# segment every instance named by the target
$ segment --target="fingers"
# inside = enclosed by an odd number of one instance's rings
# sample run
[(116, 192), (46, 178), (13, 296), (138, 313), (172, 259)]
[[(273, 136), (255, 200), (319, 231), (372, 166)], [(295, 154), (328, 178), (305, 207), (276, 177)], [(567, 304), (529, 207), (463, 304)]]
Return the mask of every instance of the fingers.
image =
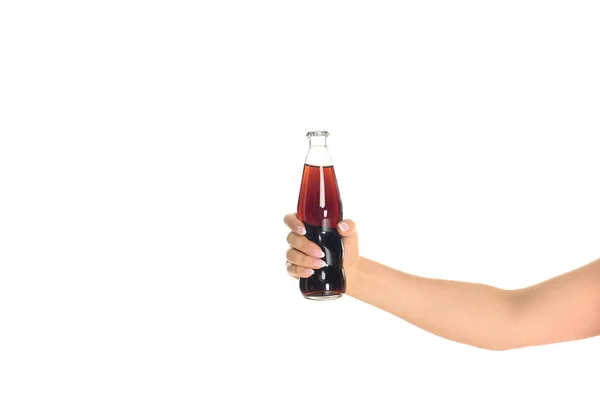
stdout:
[[(309, 277), (313, 274), (315, 269), (319, 269), (327, 264), (321, 259), (325, 256), (318, 245), (305, 238), (306, 230), (304, 223), (298, 217), (296, 213), (289, 213), (284, 218), (284, 222), (291, 230), (287, 237), (287, 242), (291, 246), (286, 253), (287, 262), (286, 263), (288, 274), (296, 278), (305, 278)], [(348, 271), (360, 261), (358, 245), (358, 233), (354, 221), (347, 219), (340, 222), (337, 226), (337, 230), (342, 238), (344, 247), (344, 268)]]
[(343, 220), (338, 224), (337, 229), (342, 238), (346, 255), (346, 257), (358, 257), (359, 252), (358, 249), (358, 233), (354, 221), (347, 219), (348, 220)]
[(284, 223), (294, 232), (300, 235), (302, 235), (306, 234), (306, 230), (303, 223), (298, 219), (297, 214), (293, 213), (289, 213), (291, 214), (287, 214), (284, 218)]
[(307, 255), (293, 248), (289, 248), (286, 254), (287, 261), (297, 266), (306, 267), (314, 269), (318, 269), (326, 265), (324, 261), (319, 258), (315, 258)]
[(287, 263), (286, 261), (287, 270), (288, 274), (295, 278), (306, 278), (312, 275), (314, 272), (312, 269), (295, 265), (293, 264), (288, 261)]
[(319, 268), (325, 263), (317, 257), (324, 257), (324, 255), (319, 247), (315, 244), (311, 242), (305, 237), (306, 231), (304, 224), (299, 219), (295, 213), (289, 213), (284, 218), (284, 223), (293, 231), (288, 234), (287, 240), (291, 247), (286, 254), (287, 261), (286, 264), (288, 274), (295, 278), (309, 278), (314, 272), (313, 268)]
[(346, 237), (350, 236), (354, 233), (356, 229), (356, 225), (355, 224), (352, 220), (348, 219), (339, 222), (337, 228), (340, 235)]
[(319, 246), (312, 242), (308, 240), (305, 236), (301, 236), (292, 232), (290, 232), (287, 237), (287, 241), (290, 246), (302, 252), (307, 255), (318, 258), (323, 258), (325, 255)]

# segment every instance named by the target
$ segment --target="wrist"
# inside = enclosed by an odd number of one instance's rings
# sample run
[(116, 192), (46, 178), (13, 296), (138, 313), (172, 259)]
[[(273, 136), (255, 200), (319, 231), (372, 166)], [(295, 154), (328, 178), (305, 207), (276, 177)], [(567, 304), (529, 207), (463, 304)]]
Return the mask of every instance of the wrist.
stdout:
[(360, 276), (364, 267), (365, 263), (369, 261), (365, 258), (359, 256), (355, 263), (351, 267), (346, 269), (346, 294), (353, 297), (357, 290), (360, 285)]

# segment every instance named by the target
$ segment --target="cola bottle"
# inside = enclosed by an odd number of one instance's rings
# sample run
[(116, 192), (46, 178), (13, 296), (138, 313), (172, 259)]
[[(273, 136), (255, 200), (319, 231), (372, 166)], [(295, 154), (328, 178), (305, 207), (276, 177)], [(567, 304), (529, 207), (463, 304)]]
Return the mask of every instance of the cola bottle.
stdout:
[(328, 300), (340, 298), (345, 291), (346, 282), (342, 264), (343, 258), (343, 244), (340, 236), (336, 228), (338, 223), (342, 220), (343, 209), (335, 172), (331, 157), (327, 145), (328, 131), (314, 131), (306, 133), (309, 140), (309, 150), (306, 157), (302, 177), (297, 210), (298, 217), (304, 223), (306, 230), (306, 237), (311, 241), (319, 245), (324, 254), (323, 260), (327, 265), (319, 269), (315, 269), (313, 275), (307, 278), (300, 278), (299, 287), (305, 298), (313, 300)]

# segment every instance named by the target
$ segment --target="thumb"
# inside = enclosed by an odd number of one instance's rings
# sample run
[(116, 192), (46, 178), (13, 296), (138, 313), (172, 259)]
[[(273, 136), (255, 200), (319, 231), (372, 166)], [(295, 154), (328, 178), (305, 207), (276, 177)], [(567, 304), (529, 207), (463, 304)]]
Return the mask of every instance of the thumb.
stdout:
[(358, 239), (358, 233), (356, 228), (356, 224), (350, 219), (340, 221), (337, 227), (338, 232), (342, 238), (343, 243), (344, 247), (344, 264), (349, 263), (349, 265), (353, 265), (357, 261), (359, 256)]

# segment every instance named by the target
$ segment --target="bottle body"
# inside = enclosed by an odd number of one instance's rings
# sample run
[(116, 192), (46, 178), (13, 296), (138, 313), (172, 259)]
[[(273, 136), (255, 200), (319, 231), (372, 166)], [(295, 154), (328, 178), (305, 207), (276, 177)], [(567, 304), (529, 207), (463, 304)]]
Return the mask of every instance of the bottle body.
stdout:
[(319, 245), (325, 256), (323, 260), (327, 265), (314, 271), (313, 275), (307, 278), (300, 278), (300, 290), (306, 298), (314, 300), (329, 300), (339, 298), (345, 291), (345, 276), (343, 268), (343, 244), (336, 227), (343, 217), (343, 208), (334, 168), (326, 146), (327, 132), (317, 132), (318, 136), (313, 132), (308, 133), (311, 143), (303, 171), (297, 210), (298, 216), (305, 226), (307, 239)]

